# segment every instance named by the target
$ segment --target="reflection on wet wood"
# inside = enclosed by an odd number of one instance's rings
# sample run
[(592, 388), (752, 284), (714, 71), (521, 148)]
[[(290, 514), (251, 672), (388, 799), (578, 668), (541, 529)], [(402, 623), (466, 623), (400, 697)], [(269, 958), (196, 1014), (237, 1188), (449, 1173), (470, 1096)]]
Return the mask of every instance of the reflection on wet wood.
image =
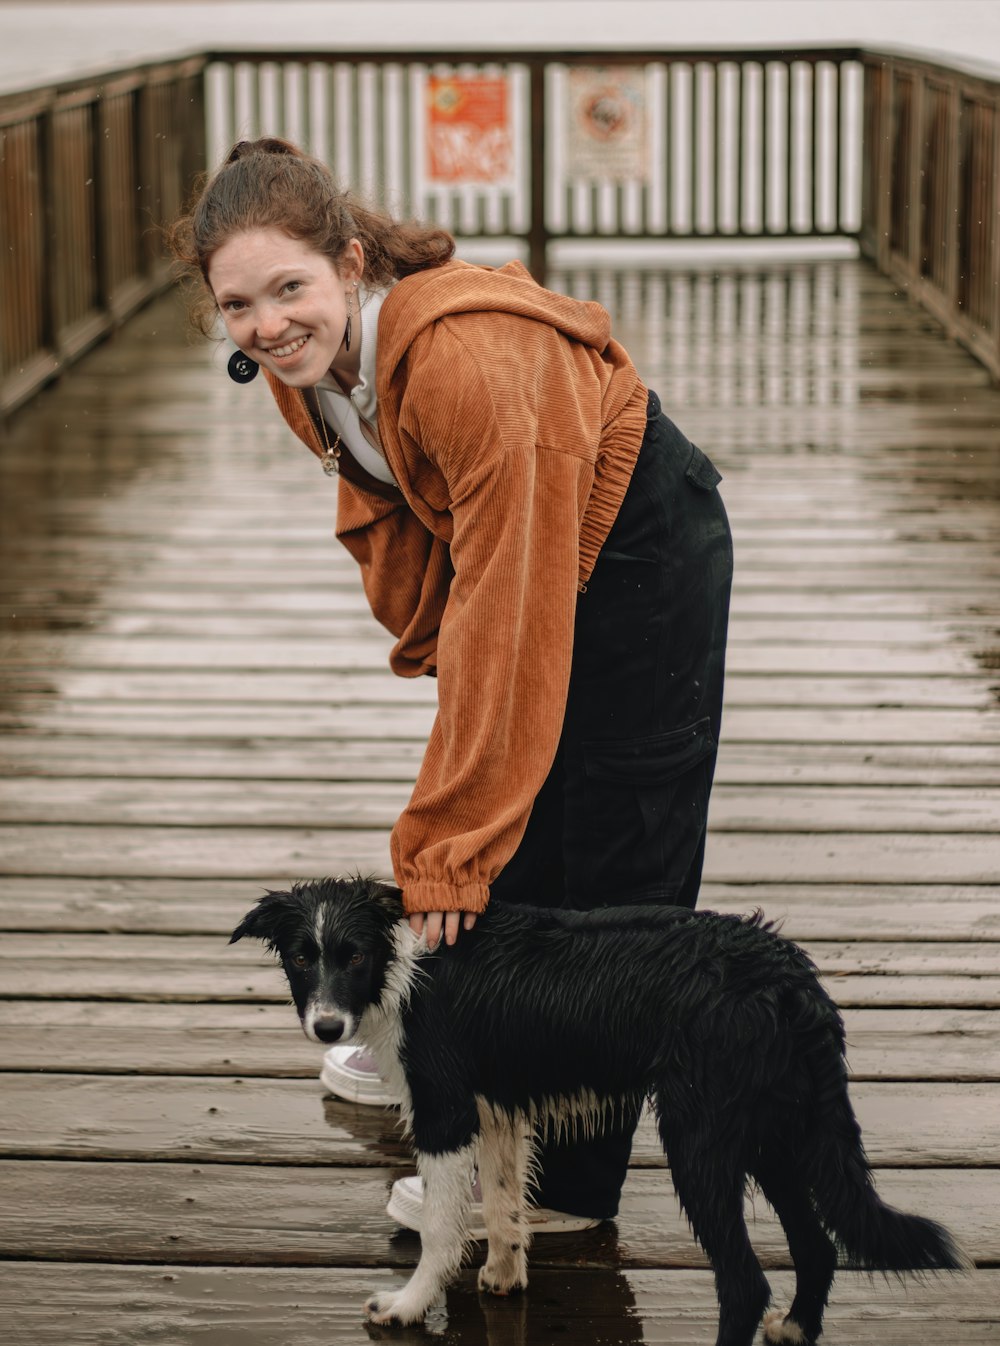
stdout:
[[(392, 1180), (413, 1166), (366, 1167), (221, 1164), (115, 1162), (99, 1166), (74, 1160), (0, 1160), (1, 1256), (69, 1260), (179, 1261), (201, 1264), (411, 1266), (419, 1255), (419, 1236), (396, 1230), (383, 1211)], [(583, 1234), (539, 1238), (532, 1248), (533, 1265), (668, 1267), (708, 1265), (681, 1216), (667, 1173), (636, 1168), (629, 1172), (616, 1229), (606, 1224)], [(878, 1190), (891, 1205), (940, 1220), (987, 1265), (1000, 1259), (1000, 1171), (993, 1169), (881, 1169), (877, 1175)], [(747, 1200), (751, 1239), (764, 1266), (790, 1266), (786, 1240), (765, 1202)]]
[[(331, 1098), (320, 1099), (315, 1080), (245, 1080), (241, 1078), (163, 1078), (161, 1074), (113, 1078), (48, 1072), (45, 1076), (13, 1073), (4, 1079), (5, 1116), (0, 1134), (0, 1155), (19, 1157), (230, 1163), (361, 1165), (407, 1164), (410, 1153), (400, 1131), (398, 1110), (366, 1108)], [(879, 1167), (1000, 1167), (1000, 1136), (993, 1125), (1000, 1112), (1000, 1084), (855, 1083), (853, 1097), (871, 1162)], [(631, 1155), (634, 1167), (665, 1167), (665, 1161), (651, 1115), (641, 1121)], [(317, 1069), (318, 1051), (300, 1052)], [(245, 1027), (237, 1037), (246, 1040), (254, 1031)], [(248, 1116), (248, 1095), (252, 1101), (252, 1121)]]
[[(33, 1346), (66, 1346), (66, 1323), (73, 1322), (73, 1346), (101, 1346), (116, 1340), (206, 1343), (210, 1346), (330, 1346), (362, 1346), (371, 1339), (361, 1324), (360, 1306), (375, 1289), (404, 1282), (402, 1272), (351, 1268), (134, 1266), (69, 1263), (30, 1265), (0, 1264), (12, 1329)], [(707, 1346), (715, 1340), (717, 1305), (710, 1271), (535, 1267), (526, 1294), (505, 1301), (477, 1295), (474, 1271), (466, 1270), (448, 1298), (447, 1311), (430, 1339), (444, 1346), (547, 1346), (571, 1338), (574, 1346)], [(825, 1324), (830, 1346), (916, 1346), (959, 1337), (964, 1346), (995, 1346), (1000, 1272), (986, 1269), (972, 1277), (884, 1283), (847, 1271), (838, 1273)], [(768, 1274), (776, 1305), (788, 1306), (794, 1289), (791, 1273), (776, 1271)], [(427, 1346), (426, 1334), (407, 1328), (393, 1332), (391, 1341), (401, 1346)]]
[[(262, 887), (315, 871), (388, 867), (387, 830), (412, 786), (437, 689), (387, 675), (388, 637), (371, 623), (352, 563), (332, 539), (334, 491), (269, 410), (263, 387), (233, 388), (212, 353), (187, 345), (170, 302), (150, 309), (23, 414), (0, 449), (0, 979), (0, 1153), (4, 1303), (17, 1346), (204, 1340), (212, 1346), (365, 1343), (357, 1307), (372, 1285), (401, 1276), (418, 1252), (416, 1238), (395, 1235), (382, 1210), (389, 1182), (410, 1167), (393, 1115), (321, 1099), (315, 1080), (319, 1050), (303, 1039), (277, 969), (225, 937)], [(1000, 391), (869, 269), (848, 263), (691, 273), (579, 273), (556, 282), (613, 306), (619, 334), (674, 417), (722, 469), (737, 554), (727, 712), (702, 905), (739, 912), (759, 906), (808, 946), (845, 1011), (855, 1095), (885, 1197), (952, 1223), (980, 1264), (1000, 1258), (996, 1091), (1000, 1086)], [(477, 1300), (469, 1275), (449, 1300), (448, 1344), (699, 1343), (714, 1341), (715, 1296), (643, 1124), (617, 1232), (537, 1241), (530, 1294), (510, 1305)], [(845, 1274), (835, 1288), (828, 1338), (868, 1346), (929, 1346), (944, 1336), (996, 1341), (997, 1271), (896, 1289)], [(787, 1251), (762, 1208), (754, 1232), (767, 1261), (786, 1265)]]

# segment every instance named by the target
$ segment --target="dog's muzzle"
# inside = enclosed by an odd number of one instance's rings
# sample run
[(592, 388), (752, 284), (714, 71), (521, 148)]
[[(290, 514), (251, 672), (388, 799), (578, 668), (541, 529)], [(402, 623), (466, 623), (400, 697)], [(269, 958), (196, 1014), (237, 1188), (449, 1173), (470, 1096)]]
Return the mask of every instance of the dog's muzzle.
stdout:
[(353, 1036), (353, 1023), (341, 1016), (329, 1015), (315, 1018), (311, 1023), (312, 1034), (318, 1040), (324, 1043), (332, 1044)]

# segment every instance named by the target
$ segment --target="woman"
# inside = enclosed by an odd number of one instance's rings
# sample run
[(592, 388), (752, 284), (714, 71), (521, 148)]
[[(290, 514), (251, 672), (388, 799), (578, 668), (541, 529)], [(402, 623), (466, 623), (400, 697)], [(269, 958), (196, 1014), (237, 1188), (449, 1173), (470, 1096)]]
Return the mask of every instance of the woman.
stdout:
[[(340, 471), (336, 534), (358, 562), (373, 615), (397, 637), (390, 664), (400, 677), (437, 676), (439, 709), (411, 800), (392, 831), (392, 864), (414, 932), (451, 945), (492, 898), (584, 908), (621, 903), (662, 902), (695, 906), (720, 724), (732, 548), (716, 470), (664, 415), (611, 332), (605, 310), (540, 288), (519, 263), (492, 270), (458, 262), (448, 233), (393, 221), (339, 191), (326, 167), (280, 139), (239, 143), (173, 233), (175, 251), (202, 284), (204, 326), (221, 315), (239, 351), (234, 377), (262, 366), (279, 411), (327, 471)], [(596, 1141), (542, 1148), (537, 1217), (539, 1229), (579, 1228), (615, 1215), (630, 1151), (634, 1115)], [(360, 1100), (383, 1101), (367, 1054), (349, 1047), (328, 1052), (322, 1079), (333, 1091)], [(420, 1180), (404, 1179), (394, 1189), (389, 1213), (419, 1229)]]

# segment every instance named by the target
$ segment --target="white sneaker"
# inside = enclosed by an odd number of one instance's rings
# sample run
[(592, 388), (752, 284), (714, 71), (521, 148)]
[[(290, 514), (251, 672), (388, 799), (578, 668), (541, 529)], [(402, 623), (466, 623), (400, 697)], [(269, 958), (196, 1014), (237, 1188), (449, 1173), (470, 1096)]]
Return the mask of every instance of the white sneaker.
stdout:
[(400, 1101), (381, 1077), (372, 1054), (365, 1047), (349, 1044), (330, 1047), (325, 1054), (320, 1076), (321, 1084), (326, 1091), (342, 1099), (368, 1105), (398, 1106)]
[[(394, 1181), (385, 1213), (404, 1227), (419, 1233), (421, 1228), (423, 1201), (423, 1185), (421, 1177), (416, 1175)], [(601, 1222), (598, 1218), (584, 1217), (528, 1205), (527, 1222), (533, 1234), (578, 1232), (596, 1227)], [(487, 1238), (478, 1171), (472, 1179), (472, 1204), (468, 1211), (467, 1220), (470, 1238), (481, 1240)]]

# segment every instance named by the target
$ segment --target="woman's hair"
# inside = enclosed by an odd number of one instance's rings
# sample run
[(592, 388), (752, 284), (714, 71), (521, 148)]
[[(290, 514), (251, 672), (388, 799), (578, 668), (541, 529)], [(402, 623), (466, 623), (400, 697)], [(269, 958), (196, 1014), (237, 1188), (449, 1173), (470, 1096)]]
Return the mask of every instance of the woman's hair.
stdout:
[(418, 271), (444, 265), (455, 253), (455, 240), (445, 229), (398, 221), (339, 190), (327, 166), (285, 140), (267, 136), (257, 140), (237, 142), (218, 171), (202, 184), (192, 209), (174, 223), (168, 234), (171, 250), (181, 264), (183, 274), (197, 283), (191, 315), (197, 327), (208, 336), (218, 315), (208, 280), (208, 267), (215, 252), (234, 234), (255, 229), (276, 228), (302, 241), (337, 265), (352, 237), (363, 245), (365, 278), (376, 287)]

